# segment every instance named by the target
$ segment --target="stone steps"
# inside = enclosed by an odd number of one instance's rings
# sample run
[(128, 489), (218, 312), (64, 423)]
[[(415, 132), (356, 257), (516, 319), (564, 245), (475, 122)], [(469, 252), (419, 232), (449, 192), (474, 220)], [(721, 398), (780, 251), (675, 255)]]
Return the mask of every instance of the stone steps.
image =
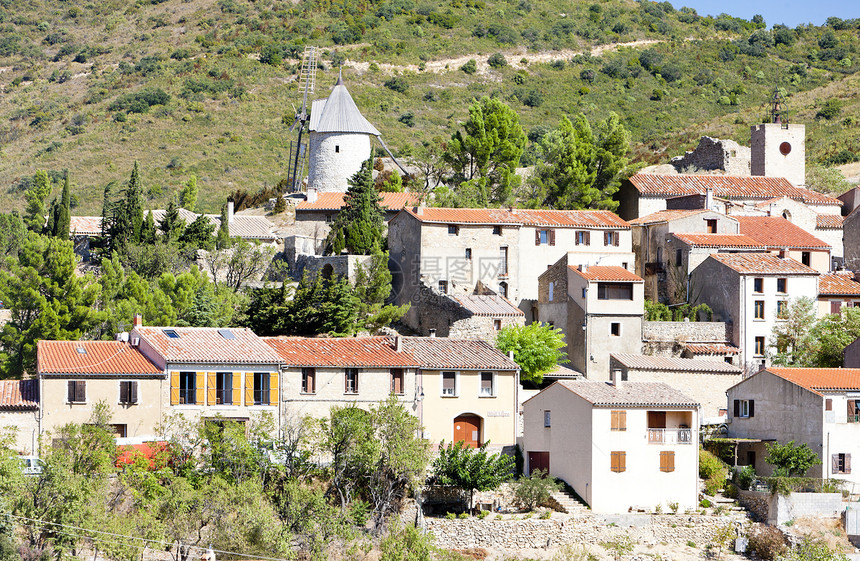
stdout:
[(557, 504), (563, 508), (566, 513), (571, 514), (588, 512), (588, 508), (575, 498), (563, 490), (559, 490), (552, 494), (552, 498)]

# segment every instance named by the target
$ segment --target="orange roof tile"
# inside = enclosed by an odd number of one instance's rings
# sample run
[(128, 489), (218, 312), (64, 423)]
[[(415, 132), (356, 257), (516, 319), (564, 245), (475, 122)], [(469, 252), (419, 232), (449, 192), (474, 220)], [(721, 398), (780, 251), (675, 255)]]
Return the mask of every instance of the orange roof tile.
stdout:
[(740, 233), (748, 236), (762, 243), (768, 248), (777, 249), (785, 248), (794, 249), (804, 249), (825, 250), (832, 249), (829, 245), (797, 226), (782, 217), (762, 216), (737, 216), (740, 226)]
[(101, 235), (101, 224), (102, 220), (100, 216), (70, 216), (70, 235), (91, 236), (97, 236)]
[(276, 353), (248, 328), (169, 327), (136, 327), (134, 331), (169, 363), (183, 363), (206, 364), (221, 363), (260, 364), (277, 364), (281, 361)]
[(37, 409), (39, 404), (38, 380), (34, 379), (29, 379), (25, 380), (0, 380), (0, 410), (20, 410)]
[(824, 274), (819, 277), (819, 295), (855, 296), (860, 295), (860, 284), (854, 273), (832, 273), (830, 274)]
[(403, 337), (403, 347), (405, 351), (413, 355), (422, 369), (481, 370), (504, 370), (511, 371), (518, 370), (519, 366), (504, 353), (485, 340), (455, 339), (437, 337)]
[[(295, 206), (297, 211), (326, 210), (340, 210), (344, 205), (344, 201), (345, 193), (327, 192), (319, 193), (316, 201), (312, 203), (304, 201)], [(400, 192), (394, 193), (384, 192), (380, 194), (382, 207), (392, 210), (399, 210), (406, 206), (413, 206), (419, 204), (419, 197), (416, 193)]]
[(839, 215), (820, 214), (817, 216), (816, 229), (843, 229), (844, 216)]
[(164, 374), (135, 347), (120, 341), (65, 341), (39, 340), (37, 348), (37, 371), (39, 375), (138, 375), (145, 376)]
[(640, 225), (660, 223), (680, 218), (684, 218), (702, 213), (709, 212), (707, 209), (697, 209), (695, 210), (661, 210), (633, 220), (628, 222), (632, 225)]
[(642, 278), (624, 268), (617, 266), (589, 266), (584, 270), (580, 270), (578, 266), (570, 265), (569, 268), (584, 278), (590, 281), (608, 281), (631, 282), (644, 282)]
[(714, 196), (729, 199), (770, 199), (783, 196), (809, 204), (841, 206), (842, 202), (837, 199), (804, 188), (796, 187), (786, 179), (778, 177), (705, 175), (666, 175), (637, 173), (630, 178), (630, 182), (643, 195), (651, 195), (663, 197), (704, 194), (708, 188), (712, 189)]
[(769, 367), (766, 371), (816, 393), (820, 391), (848, 391), (860, 390), (860, 369), (848, 368), (789, 368)]
[(395, 350), (392, 339), (384, 337), (326, 338), (267, 337), (263, 339), (279, 356), (286, 366), (319, 367), (419, 367), (416, 359), (409, 353)]
[(521, 225), (522, 222), (515, 220), (508, 209), (474, 209), (423, 207), (405, 207), (403, 211), (423, 222), (436, 223), (481, 224), (500, 224)]
[(721, 247), (744, 248), (752, 248), (765, 249), (765, 245), (745, 235), (739, 234), (707, 234), (685, 233), (677, 233), (673, 235), (681, 241), (691, 246), (696, 247), (718, 248)]
[(629, 229), (630, 225), (612, 212), (603, 210), (542, 210), (520, 209), (472, 209), (421, 207), (417, 208), (407, 207), (403, 210), (423, 222), (463, 224), (499, 224), (562, 227)]
[(732, 269), (742, 274), (785, 274), (808, 275), (819, 275), (818, 272), (790, 258), (781, 258), (769, 253), (761, 253), (751, 252), (749, 253), (724, 253), (710, 254), (709, 259), (715, 260)]

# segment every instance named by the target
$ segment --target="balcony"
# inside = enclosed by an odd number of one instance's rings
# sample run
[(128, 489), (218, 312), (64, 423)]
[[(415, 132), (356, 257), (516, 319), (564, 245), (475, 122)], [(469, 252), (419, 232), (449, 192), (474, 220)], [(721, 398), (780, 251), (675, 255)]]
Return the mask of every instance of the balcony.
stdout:
[(648, 444), (666, 445), (687, 444), (693, 444), (693, 431), (689, 428), (647, 428)]
[(847, 422), (850, 423), (860, 423), (860, 414), (856, 414), (852, 415), (850, 413), (847, 417)]

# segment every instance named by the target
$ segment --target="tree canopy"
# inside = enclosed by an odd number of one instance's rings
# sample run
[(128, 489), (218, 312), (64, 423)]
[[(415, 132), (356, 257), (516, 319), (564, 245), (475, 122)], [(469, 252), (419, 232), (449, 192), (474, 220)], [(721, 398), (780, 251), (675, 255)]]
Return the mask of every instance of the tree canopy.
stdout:
[(819, 319), (816, 318), (814, 301), (809, 298), (799, 298), (790, 301), (782, 317), (783, 321), (777, 322), (773, 329), (770, 341), (771, 356), (773, 364), (783, 366), (806, 367), (828, 367), (833, 368), (842, 366), (844, 348), (860, 336), (860, 309), (849, 307), (843, 308), (839, 314), (831, 314)]
[(783, 444), (776, 442), (767, 444), (767, 455), (765, 462), (774, 466), (774, 475), (780, 477), (804, 477), (810, 468), (821, 463), (819, 456), (805, 443), (797, 445), (793, 440)]
[(345, 251), (352, 255), (369, 255), (382, 250), (385, 244), (384, 235), (384, 212), (380, 204), (379, 194), (374, 185), (372, 174), (373, 161), (371, 157), (363, 163), (359, 171), (355, 173), (349, 181), (349, 186), (344, 197), (344, 205), (333, 222), (327, 241), (328, 251), (336, 255)]
[(520, 366), (522, 380), (527, 381), (542, 382), (543, 374), (551, 371), (559, 364), (569, 362), (565, 354), (561, 349), (565, 346), (564, 337), (562, 331), (546, 324), (535, 322), (525, 326), (508, 326), (500, 330), (497, 336), (496, 343), (497, 348), (506, 353), (513, 351), (514, 355), (514, 361)]
[(449, 485), (460, 489), (468, 494), (468, 509), (472, 508), (474, 490), (485, 491), (494, 489), (512, 477), (515, 460), (510, 456), (502, 454), (491, 454), (487, 452), (487, 442), (476, 448), (468, 447), (461, 441), (456, 443), (440, 443), (439, 453), (433, 462), (433, 474), (436, 482), (441, 485)]

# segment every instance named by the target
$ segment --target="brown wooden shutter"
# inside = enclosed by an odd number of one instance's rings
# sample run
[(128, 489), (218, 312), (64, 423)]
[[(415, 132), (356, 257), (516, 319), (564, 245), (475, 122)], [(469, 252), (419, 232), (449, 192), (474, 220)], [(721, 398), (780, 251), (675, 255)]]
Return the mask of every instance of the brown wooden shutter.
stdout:
[(615, 232), (613, 238), (614, 244), (612, 245), (616, 246), (619, 246), (620, 242), (620, 232)]
[(839, 473), (839, 454), (832, 454), (831, 459), (831, 474), (835, 474)]
[(604, 232), (604, 246), (606, 246), (610, 245), (611, 240), (610, 237), (610, 232), (606, 231), (608, 232)]
[(254, 405), (254, 373), (248, 371), (245, 375), (245, 406)]
[(130, 391), (130, 402), (134, 404), (138, 403), (138, 381), (129, 381)]
[(626, 431), (626, 411), (619, 411), (619, 430), (622, 431)]
[(575, 245), (580, 245), (580, 235), (583, 233), (581, 232), (575, 232)]
[(551, 228), (548, 232), (549, 244), (551, 246), (555, 246), (555, 230)]
[(825, 400), (825, 410), (828, 411), (832, 411), (833, 400), (829, 398), (828, 398), (826, 399)]
[(541, 245), (541, 235), (540, 237), (541, 231), (536, 229), (535, 232), (535, 245), (537, 246)]
[(208, 372), (206, 376), (207, 388), (206, 386), (207, 401), (207, 405), (216, 405), (217, 401), (217, 386), (216, 373), (212, 372)]
[(832, 300), (830, 303), (830, 313), (833, 314), (837, 314), (841, 313), (842, 301), (836, 300)]
[(733, 417), (735, 418), (739, 418), (740, 416), (740, 400), (736, 399), (733, 402)]
[(242, 401), (241, 399), (242, 395), (241, 391), (242, 387), (242, 381), (240, 372), (232, 372), (232, 405), (241, 405)]
[(196, 372), (195, 381), (195, 404), (201, 405), (205, 404), (204, 397), (205, 399), (205, 376), (204, 372)]
[(67, 402), (72, 403), (75, 401), (75, 381), (69, 380), (67, 384)]
[(847, 408), (848, 422), (853, 422), (853, 418), (855, 415), (855, 400), (853, 400), (849, 399), (848, 401), (847, 399)]
[(660, 472), (674, 472), (675, 468), (675, 462), (674, 451), (660, 451)]
[(626, 452), (622, 451), (614, 451), (610, 453), (611, 459), (611, 471), (618, 473), (626, 471)]
[(586, 231), (585, 234), (585, 245), (590, 245), (590, 231)]
[(749, 400), (749, 416), (750, 418), (754, 417), (754, 405), (755, 401), (753, 400)]
[(126, 404), (130, 402), (130, 382), (120, 381), (120, 403)]
[(178, 405), (180, 400), (180, 376), (178, 372), (171, 372), (170, 377), (170, 401), (171, 405)]
[(86, 402), (86, 381), (75, 381), (75, 401), (83, 403)]
[(271, 372), (270, 375), (269, 400), (269, 405), (273, 406), (277, 406), (279, 402), (279, 376), (278, 372)]
[(851, 473), (851, 456), (850, 452), (845, 454), (844, 469), (844, 473), (849, 474)]

